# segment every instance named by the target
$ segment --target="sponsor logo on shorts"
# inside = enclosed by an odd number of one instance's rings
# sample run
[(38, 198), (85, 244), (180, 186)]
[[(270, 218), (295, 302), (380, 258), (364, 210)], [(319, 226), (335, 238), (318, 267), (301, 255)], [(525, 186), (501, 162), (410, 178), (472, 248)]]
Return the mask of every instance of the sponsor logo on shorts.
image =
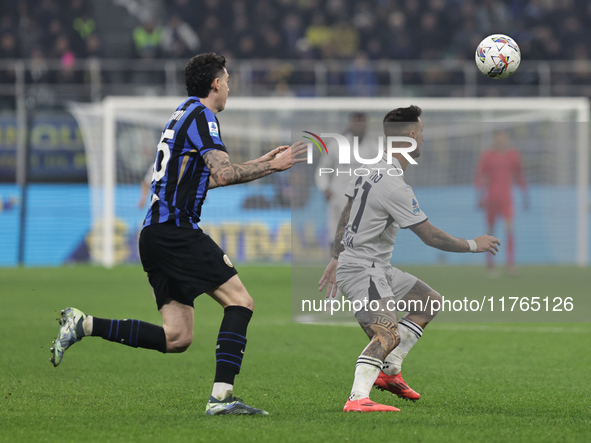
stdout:
[(233, 267), (233, 265), (229, 258), (226, 254), (224, 254), (223, 259), (227, 266), (228, 265), (229, 267)]

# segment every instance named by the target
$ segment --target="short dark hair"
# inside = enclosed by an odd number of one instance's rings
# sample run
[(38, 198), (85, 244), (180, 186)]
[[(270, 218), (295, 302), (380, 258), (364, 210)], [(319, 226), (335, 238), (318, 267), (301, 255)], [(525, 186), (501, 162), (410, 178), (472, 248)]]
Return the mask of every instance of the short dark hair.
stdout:
[(190, 59), (185, 68), (185, 82), (188, 95), (203, 98), (207, 97), (212, 87), (212, 83), (214, 79), (219, 77), (221, 72), (225, 67), (226, 60), (224, 56), (217, 55), (213, 52), (200, 54), (195, 56)]
[(413, 123), (418, 122), (423, 110), (414, 104), (406, 108), (397, 108), (388, 112), (383, 119), (384, 135), (393, 135), (400, 134), (408, 125), (404, 123)]

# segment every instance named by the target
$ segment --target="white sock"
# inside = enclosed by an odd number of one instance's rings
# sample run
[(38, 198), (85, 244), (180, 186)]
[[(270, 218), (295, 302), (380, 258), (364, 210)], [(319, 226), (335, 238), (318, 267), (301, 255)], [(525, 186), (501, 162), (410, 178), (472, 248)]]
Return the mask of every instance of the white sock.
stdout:
[(89, 315), (84, 319), (82, 324), (85, 336), (89, 336), (92, 334), (93, 322), (93, 317)]
[(228, 383), (216, 382), (213, 386), (212, 394), (211, 395), (215, 398), (220, 401), (225, 399), (229, 396), (233, 394), (233, 385)]
[(369, 397), (369, 393), (382, 368), (382, 361), (376, 358), (361, 355), (357, 361), (355, 373), (355, 377), (351, 393), (349, 400), (357, 400)]
[(400, 373), (403, 360), (411, 349), (422, 335), (423, 329), (415, 323), (407, 319), (403, 318), (399, 320), (398, 329), (400, 336), (400, 343), (385, 359), (382, 371), (388, 375), (396, 375)]

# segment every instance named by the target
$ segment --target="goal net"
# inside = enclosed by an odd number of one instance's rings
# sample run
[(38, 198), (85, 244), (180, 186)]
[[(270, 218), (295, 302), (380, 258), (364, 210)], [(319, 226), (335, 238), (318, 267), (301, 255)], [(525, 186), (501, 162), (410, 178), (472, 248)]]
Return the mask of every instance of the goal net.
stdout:
[[(589, 245), (588, 199), (589, 189), (589, 101), (581, 98), (510, 99), (482, 98), (429, 99), (265, 98), (230, 98), (225, 109), (219, 116), (222, 136), (233, 162), (241, 162), (255, 158), (276, 147), (301, 139), (304, 131), (316, 134), (346, 131), (348, 116), (353, 112), (365, 113), (367, 121), (367, 140), (381, 135), (383, 115), (392, 108), (416, 104), (422, 108), (425, 140), (418, 166), (410, 166), (405, 173), (406, 180), (413, 188), (422, 208), (433, 224), (456, 236), (470, 238), (487, 232), (485, 215), (478, 207), (478, 194), (474, 186), (477, 165), (481, 153), (492, 145), (495, 131), (506, 132), (509, 145), (521, 154), (529, 199), (529, 209), (524, 209), (518, 187), (514, 187), (514, 229), (516, 241), (515, 255), (517, 264), (587, 264)], [(93, 229), (87, 238), (91, 259), (106, 266), (137, 260), (137, 236), (149, 203), (140, 204), (140, 185), (154, 161), (161, 130), (184, 97), (110, 97), (98, 104), (72, 104), (71, 110), (81, 127), (87, 152), (89, 181), (91, 186)], [(301, 163), (289, 171), (247, 184), (211, 190), (202, 210), (203, 227), (236, 262), (296, 263), (320, 263), (330, 257), (329, 245), (334, 234), (328, 224), (327, 203), (315, 179), (321, 156), (315, 145), (311, 163)], [(403, 233), (398, 237), (392, 263), (425, 264), (471, 264), (475, 259), (465, 254), (446, 254), (423, 246), (415, 236)], [(494, 233), (504, 240), (504, 223), (500, 219)]]

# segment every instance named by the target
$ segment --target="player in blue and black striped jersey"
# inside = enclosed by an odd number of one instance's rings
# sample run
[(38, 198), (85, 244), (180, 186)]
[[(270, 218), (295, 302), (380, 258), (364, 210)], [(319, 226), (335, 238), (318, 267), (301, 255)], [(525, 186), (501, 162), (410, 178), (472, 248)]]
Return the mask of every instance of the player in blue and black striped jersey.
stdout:
[(194, 56), (185, 67), (185, 80), (189, 97), (176, 110), (164, 129), (158, 148), (151, 185), (152, 196), (150, 208), (145, 219), (139, 241), (140, 257), (153, 290), (163, 321), (163, 327), (137, 320), (115, 320), (92, 317), (75, 308), (67, 308), (62, 312), (61, 325), (50, 359), (56, 367), (60, 363), (65, 350), (84, 336), (99, 336), (107, 340), (131, 346), (157, 350), (164, 353), (184, 352), (193, 340), (194, 298), (205, 292), (225, 308), (216, 346), (216, 371), (213, 390), (206, 408), (207, 415), (238, 414), (268, 414), (264, 411), (247, 405), (233, 395), (234, 378), (240, 371), (245, 348), (247, 327), (252, 315), (253, 301), (228, 257), (214, 241), (199, 228), (201, 208), (208, 189), (251, 181), (290, 168), (296, 163), (304, 161), (307, 147), (302, 141), (290, 146), (280, 146), (261, 157), (242, 164), (231, 163), (221, 137), (220, 125), (216, 115), (224, 109), (229, 91), (225, 58), (214, 53)]
[(163, 131), (154, 168), (151, 187), (152, 195), (152, 203), (144, 222), (144, 226), (174, 221), (177, 226), (192, 229), (198, 229), (202, 205), (210, 184), (210, 171), (203, 155), (214, 149), (228, 153), (221, 139), (219, 124), (216, 115), (195, 96), (191, 96), (181, 104), (173, 114)]

